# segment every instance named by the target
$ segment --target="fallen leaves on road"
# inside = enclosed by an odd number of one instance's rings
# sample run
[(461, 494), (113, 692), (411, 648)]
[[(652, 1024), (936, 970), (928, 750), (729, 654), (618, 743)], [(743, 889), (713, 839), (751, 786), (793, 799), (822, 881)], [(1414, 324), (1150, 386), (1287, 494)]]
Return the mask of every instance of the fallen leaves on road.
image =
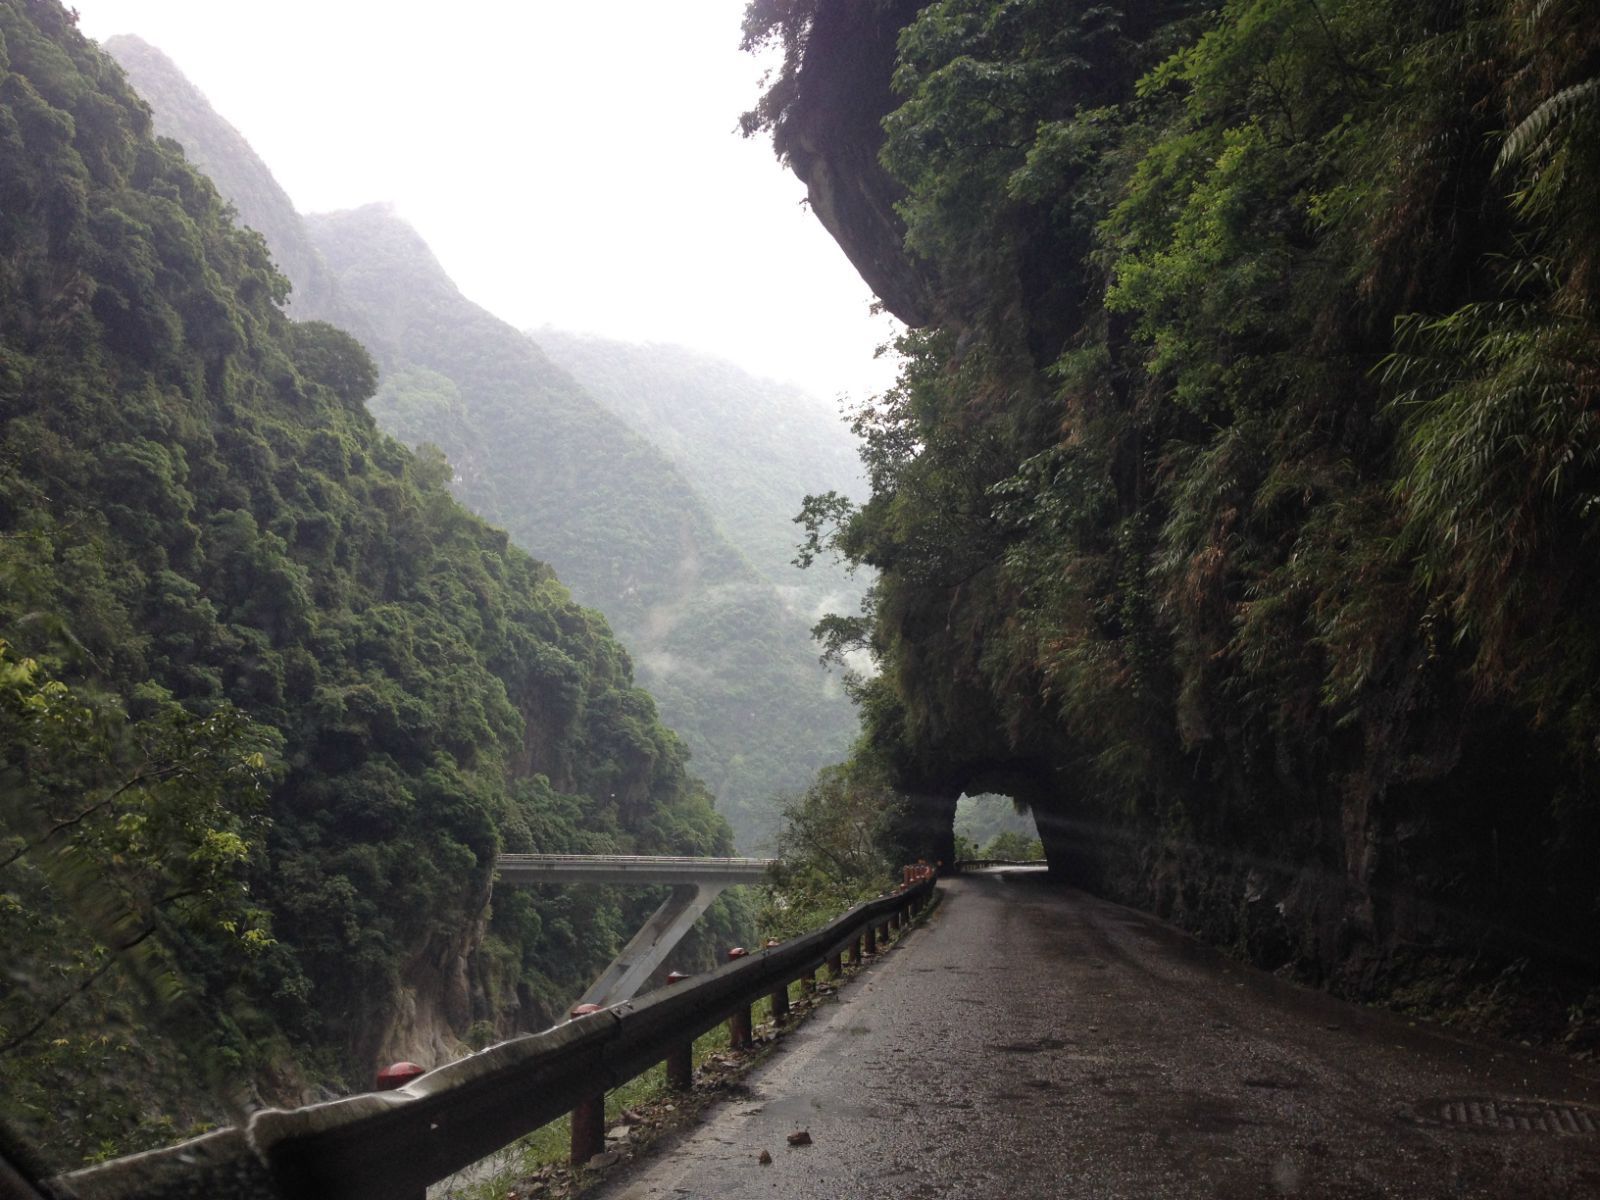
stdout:
[(801, 1130), (787, 1135), (787, 1141), (792, 1146), (803, 1146), (813, 1144), (813, 1139), (807, 1130)]
[(758, 1162), (764, 1166), (770, 1166), (773, 1161), (772, 1156), (768, 1150), (763, 1149), (758, 1156)]

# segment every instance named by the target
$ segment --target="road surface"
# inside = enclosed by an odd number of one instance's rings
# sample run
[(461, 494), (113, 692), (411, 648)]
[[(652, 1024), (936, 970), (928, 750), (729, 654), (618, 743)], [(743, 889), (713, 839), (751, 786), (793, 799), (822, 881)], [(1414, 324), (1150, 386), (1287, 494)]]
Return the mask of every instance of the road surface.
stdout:
[[(774, 1198), (1079, 1197), (1098, 1200), (1173, 1197), (1600, 1199), (1600, 1073), (1538, 1052), (1413, 1026), (1389, 1014), (1353, 1007), (1232, 962), (1153, 918), (1036, 879), (971, 876), (947, 882), (941, 908), (747, 1078), (748, 1093), (718, 1106), (701, 1127), (667, 1144), (598, 1193), (605, 1200)], [(812, 1144), (790, 1147), (787, 1136), (803, 1129)]]

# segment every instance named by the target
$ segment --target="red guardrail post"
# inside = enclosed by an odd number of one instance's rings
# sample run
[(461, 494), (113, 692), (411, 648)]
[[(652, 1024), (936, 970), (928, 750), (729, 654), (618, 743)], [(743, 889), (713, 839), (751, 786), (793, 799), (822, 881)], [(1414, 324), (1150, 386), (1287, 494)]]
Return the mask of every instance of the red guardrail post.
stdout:
[[(394, 1090), (404, 1087), (411, 1081), (426, 1073), (424, 1068), (417, 1064), (407, 1061), (399, 1061), (379, 1071), (375, 1081), (375, 1090)], [(411, 1192), (407, 1200), (426, 1200), (426, 1187)]]
[[(571, 1116), (570, 1164), (581, 1167), (596, 1155), (604, 1152), (604, 1092), (599, 1095), (584, 1099), (574, 1107)], [(580, 1004), (570, 1009), (570, 1017), (574, 1019), (587, 1014), (602, 1011), (602, 1006), (595, 1004)]]
[[(730, 1047), (735, 1050), (747, 1049), (752, 1041), (751, 1009), (747, 1003), (738, 1007), (730, 1016), (728, 1020)], [(727, 959), (731, 961), (747, 956), (747, 951), (742, 947), (736, 947), (728, 950)]]
[[(665, 1062), (668, 1087), (678, 1091), (690, 1091), (693, 1085), (693, 1041), (689, 1040), (674, 1047), (669, 1051)], [(667, 977), (667, 984), (675, 985), (689, 976), (673, 970)]]
[(384, 1068), (377, 1073), (374, 1090), (393, 1090), (403, 1087), (411, 1081), (425, 1073), (425, 1069), (419, 1065), (408, 1061), (401, 1061)]

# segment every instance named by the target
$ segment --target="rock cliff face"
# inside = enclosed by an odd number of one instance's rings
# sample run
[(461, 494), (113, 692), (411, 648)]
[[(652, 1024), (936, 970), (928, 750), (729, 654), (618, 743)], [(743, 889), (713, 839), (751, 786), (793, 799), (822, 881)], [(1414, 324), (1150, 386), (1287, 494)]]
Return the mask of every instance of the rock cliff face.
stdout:
[[(1151, 69), (1195, 37), (1193, 4), (1145, 0), (1068, 14), (1043, 3), (873, 4), (820, 0), (789, 5), (765, 32), (791, 51), (785, 71), (758, 111), (778, 151), (809, 186), (815, 212), (889, 308), (921, 332), (901, 409), (886, 401), (876, 494), (840, 531), (843, 545), (883, 572), (874, 632), (886, 668), (868, 708), (868, 744), (914, 801), (903, 831), (914, 849), (949, 858), (948, 819), (958, 792), (1002, 791), (1031, 805), (1054, 871), (1067, 880), (1163, 915), (1264, 965), (1354, 996), (1465, 1014), (1575, 1047), (1594, 1044), (1600, 962), (1591, 925), (1597, 823), (1589, 733), (1567, 742), (1550, 710), (1518, 693), (1566, 670), (1539, 629), (1523, 645), (1542, 662), (1476, 687), (1471, 635), (1442, 633), (1454, 599), (1393, 554), (1404, 485), (1395, 481), (1394, 411), (1378, 382), (1397, 312), (1332, 319), (1379, 302), (1324, 265), (1348, 250), (1305, 213), (1305, 191), (1226, 190), (1202, 169), (1189, 193), (1173, 182), (1184, 156), (1237, 135), (1226, 69), (1207, 79), (1228, 100), (1173, 97), (1151, 111)], [(1493, 232), (1452, 228), (1432, 245), (1442, 269), (1429, 303), (1449, 312)], [(1398, 6), (1363, 26), (1346, 10), (1339, 34), (1380, 58), (1398, 37), (1424, 48), (1438, 33)], [(1286, 144), (1307, 136), (1294, 121), (1371, 121), (1374, 141), (1390, 132), (1359, 96), (1340, 111), (1308, 82), (1281, 132)], [(1305, 44), (1240, 21), (1206, 44), (1304, 65)], [(1589, 590), (1560, 565), (1545, 580), (1574, 615), (1567, 644), (1583, 645)], [(1481, 189), (1484, 212), (1504, 213), (1500, 186), (1464, 151), (1450, 186)], [(1360, 188), (1362, 167), (1339, 163), (1318, 186)], [(1344, 61), (1329, 51), (1317, 68), (1336, 78)], [(1394, 268), (1417, 288), (1425, 264)]]
[(774, 148), (807, 186), (810, 207), (887, 309), (913, 329), (928, 324), (933, 314), (927, 279), (903, 248), (904, 225), (893, 208), (905, 192), (878, 161), (882, 118), (897, 105), (890, 85), (898, 33), (922, 5), (917, 0), (897, 0), (889, 4), (819, 4), (811, 26), (795, 93), (774, 127)]

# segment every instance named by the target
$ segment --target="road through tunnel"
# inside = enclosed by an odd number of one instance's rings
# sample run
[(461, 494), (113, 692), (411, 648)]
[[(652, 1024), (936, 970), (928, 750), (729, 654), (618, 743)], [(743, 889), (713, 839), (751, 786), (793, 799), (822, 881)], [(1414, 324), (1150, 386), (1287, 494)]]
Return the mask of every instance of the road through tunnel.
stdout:
[(1009, 799), (1020, 812), (1030, 813), (1053, 877), (1085, 886), (1095, 881), (1094, 860), (1084, 849), (1078, 823), (1068, 818), (1064, 806), (1067, 798), (1054, 770), (1037, 760), (984, 761), (946, 770), (937, 780), (925, 777), (899, 784), (904, 803), (895, 825), (896, 848), (907, 862), (919, 859), (949, 865), (958, 859), (955, 828), (958, 805), (963, 796), (991, 795)]

